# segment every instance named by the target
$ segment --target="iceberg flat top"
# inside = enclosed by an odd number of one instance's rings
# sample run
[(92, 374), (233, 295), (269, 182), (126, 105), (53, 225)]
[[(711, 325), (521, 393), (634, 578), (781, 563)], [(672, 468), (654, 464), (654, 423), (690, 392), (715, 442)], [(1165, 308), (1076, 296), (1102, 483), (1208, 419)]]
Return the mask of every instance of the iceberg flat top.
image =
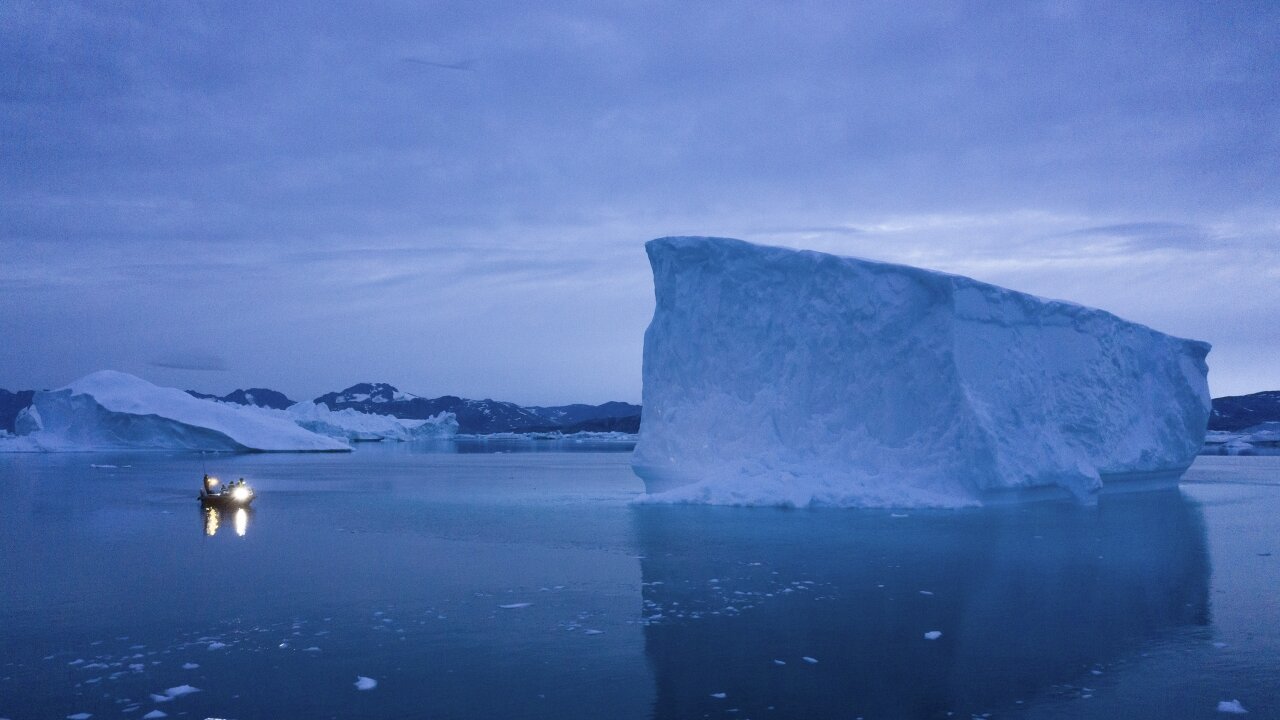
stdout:
[(1209, 409), (1204, 343), (1176, 338), (1082, 305), (1044, 299), (955, 275), (899, 265), (752, 244), (731, 239), (678, 237), (648, 242), (658, 302), (644, 340), (644, 418), (633, 466), (656, 499), (749, 504), (952, 505), (982, 502), (1003, 491), (1059, 490), (1085, 499), (1100, 491), (1105, 479), (1174, 478), (1190, 463), (1201, 443)]

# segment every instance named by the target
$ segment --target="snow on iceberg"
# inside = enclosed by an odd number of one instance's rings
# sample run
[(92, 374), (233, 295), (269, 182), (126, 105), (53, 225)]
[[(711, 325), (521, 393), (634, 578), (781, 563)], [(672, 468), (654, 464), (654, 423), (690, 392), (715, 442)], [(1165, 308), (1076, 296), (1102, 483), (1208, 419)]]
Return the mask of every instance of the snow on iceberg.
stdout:
[(731, 239), (675, 237), (647, 243), (655, 283), (656, 311), (644, 338), (644, 419), (632, 463), (652, 501), (748, 504), (875, 506), (955, 506), (1014, 498), (1066, 496), (1089, 499), (1104, 487), (1136, 488), (1175, 482), (1201, 448), (1210, 409), (1205, 343), (1175, 338), (1093, 308), (1043, 299), (961, 277), (906, 266), (754, 245)]
[(159, 387), (129, 374), (113, 371), (100, 371), (80, 379), (59, 390), (36, 392), (32, 406), (22, 412), (16, 422), (19, 437), (0, 441), (0, 450), (59, 451), (126, 449), (176, 449), (226, 451), (350, 451), (350, 447), (342, 441), (306, 430), (291, 420), (267, 415), (254, 408), (198, 399), (181, 390)]

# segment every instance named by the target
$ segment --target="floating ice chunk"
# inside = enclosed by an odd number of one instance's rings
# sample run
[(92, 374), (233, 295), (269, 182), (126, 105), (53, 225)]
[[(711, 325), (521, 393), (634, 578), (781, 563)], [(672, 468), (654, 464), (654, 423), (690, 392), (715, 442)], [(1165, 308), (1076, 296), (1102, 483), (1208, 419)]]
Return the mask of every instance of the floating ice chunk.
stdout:
[(200, 689), (187, 684), (185, 684), (169, 688), (164, 693), (171, 698), (175, 698), (193, 693), (200, 692)]
[(158, 694), (154, 693), (150, 694), (150, 699), (154, 702), (158, 703), (171, 701), (179, 697), (193, 693), (200, 692), (200, 689), (187, 684), (169, 688), (162, 694)]
[(723, 692), (710, 693), (710, 697), (718, 699), (724, 699), (727, 697), (727, 693)]
[(1248, 712), (1237, 699), (1220, 701), (1217, 706), (1217, 711), (1221, 713), (1238, 714), (1245, 714)]
[(303, 652), (321, 652), (321, 648), (317, 646), (311, 646), (304, 649)]
[(776, 665), (781, 666), (786, 665), (786, 661), (779, 659), (774, 659), (772, 662)]
[(224, 648), (228, 646), (224, 643), (217, 641), (208, 643), (207, 650), (216, 650)]
[(68, 720), (87, 720), (92, 717), (92, 713), (82, 712), (66, 716)]
[(504, 609), (517, 609), (529, 607), (534, 603), (526, 602), (518, 602), (520, 603), (515, 603), (499, 605), (499, 608)]
[(818, 660), (812, 657), (808, 656), (803, 656), (802, 659), (805, 662), (811, 664), (817, 664)]
[(754, 245), (729, 239), (684, 237), (655, 239), (646, 245), (654, 275), (656, 309), (644, 340), (643, 422), (632, 462), (652, 502), (694, 502), (730, 505), (955, 506), (1012, 499), (1064, 496), (1088, 500), (1113, 482), (1142, 487), (1172, 486), (1202, 447), (1210, 406), (1206, 375), (1209, 344), (1176, 338), (1089, 307), (1043, 299), (965, 278), (906, 266)]
[(158, 710), (153, 710), (142, 716), (143, 720), (157, 720), (160, 718), (164, 718), (168, 716), (167, 713), (157, 709)]
[(924, 638), (927, 640), (934, 640), (939, 639), (942, 635), (941, 631), (934, 630), (924, 633)]
[(593, 629), (586, 629), (583, 634), (590, 635), (596, 635), (603, 634), (603, 630)]
[(201, 666), (199, 664), (190, 662), (182, 664), (182, 669), (189, 670), (197, 669)]
[(375, 679), (363, 676), (357, 676), (357, 680), (354, 684), (357, 690), (365, 691), (375, 689), (378, 683)]
[(925, 596), (933, 596), (934, 594), (933, 592), (924, 590), (920, 590), (918, 594)]

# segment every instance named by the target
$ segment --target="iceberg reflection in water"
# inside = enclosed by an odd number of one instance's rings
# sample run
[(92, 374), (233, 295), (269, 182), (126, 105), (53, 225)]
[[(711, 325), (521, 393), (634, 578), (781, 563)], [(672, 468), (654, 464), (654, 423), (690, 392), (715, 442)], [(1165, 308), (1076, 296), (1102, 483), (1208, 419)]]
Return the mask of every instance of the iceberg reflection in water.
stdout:
[(960, 512), (805, 511), (679, 506), (639, 506), (634, 517), (642, 558), (646, 652), (657, 683), (654, 715), (661, 718), (713, 716), (735, 709), (740, 717), (939, 717), (998, 711), (1052, 696), (1087, 698), (1101, 668), (1126, 661), (1166, 635), (1209, 624), (1209, 564), (1201, 509), (1175, 491), (1106, 498), (1098, 508), (1043, 504)]

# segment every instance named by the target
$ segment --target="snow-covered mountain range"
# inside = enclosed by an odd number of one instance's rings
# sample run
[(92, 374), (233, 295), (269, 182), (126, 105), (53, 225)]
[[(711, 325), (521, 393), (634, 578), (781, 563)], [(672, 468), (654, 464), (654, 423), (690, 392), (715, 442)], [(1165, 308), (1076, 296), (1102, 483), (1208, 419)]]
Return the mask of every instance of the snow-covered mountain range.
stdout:
[(599, 405), (578, 404), (548, 407), (525, 407), (509, 402), (489, 399), (477, 400), (448, 395), (435, 398), (426, 398), (403, 392), (387, 383), (359, 383), (343, 390), (322, 395), (313, 401), (335, 410), (352, 409), (365, 413), (393, 415), (405, 419), (423, 419), (445, 412), (453, 413), (457, 419), (460, 433), (479, 434), (507, 432), (561, 431), (566, 432), (589, 431), (612, 431), (637, 432), (641, 406), (620, 402), (610, 402)]
[[(403, 392), (386, 383), (359, 383), (339, 392), (328, 393), (313, 400), (334, 410), (349, 408), (368, 413), (393, 415), (405, 419), (426, 419), (442, 411), (455, 412), (462, 433), (475, 434), (505, 432), (558, 430), (563, 432), (600, 431), (638, 432), (642, 406), (621, 402), (607, 402), (600, 405), (574, 404), (562, 406), (519, 406), (513, 403), (491, 400), (472, 400), (451, 396), (429, 399)], [(1265, 391), (1246, 395), (1214, 398), (1208, 429), (1212, 431), (1238, 431), (1265, 423), (1280, 421), (1280, 391)], [(284, 410), (295, 403), (279, 391), (262, 388), (247, 388), (220, 396), (187, 390), (194, 397)], [(13, 433), (16, 414), (32, 404), (33, 390), (11, 391), (0, 389), (0, 430)]]

